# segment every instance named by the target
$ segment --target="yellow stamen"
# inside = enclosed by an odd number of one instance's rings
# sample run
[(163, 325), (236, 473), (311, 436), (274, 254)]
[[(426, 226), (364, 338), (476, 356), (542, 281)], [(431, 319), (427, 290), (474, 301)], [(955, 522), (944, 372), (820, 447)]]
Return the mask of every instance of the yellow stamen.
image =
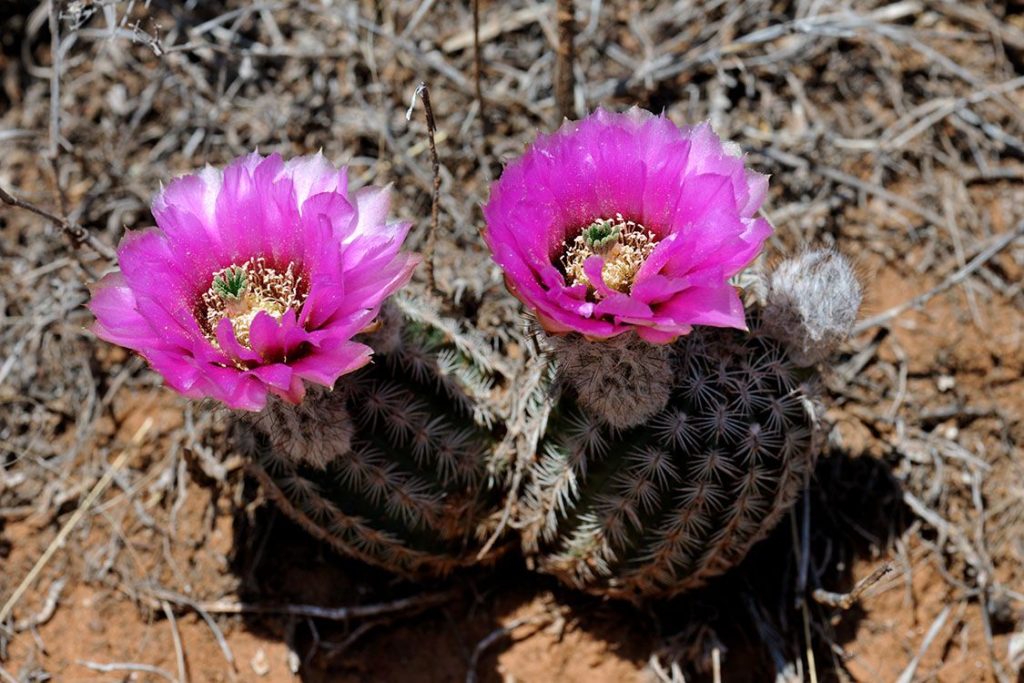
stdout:
[(231, 324), (238, 342), (249, 348), (250, 327), (261, 310), (278, 319), (290, 308), (297, 313), (305, 299), (308, 288), (300, 275), (296, 274), (294, 264), (289, 264), (285, 271), (281, 272), (267, 265), (263, 257), (255, 257), (240, 265), (234, 265), (214, 273), (210, 288), (202, 295), (197, 317), (208, 339), (216, 344), (216, 330), (221, 320), (227, 318)]
[(633, 221), (624, 219), (621, 214), (616, 214), (614, 219), (599, 219), (582, 229), (571, 243), (567, 243), (561, 262), (571, 285), (586, 284), (596, 298), (602, 298), (584, 271), (584, 263), (590, 256), (599, 255), (604, 258), (602, 276), (606, 286), (621, 293), (628, 293), (640, 268), (653, 251), (658, 241), (655, 235), (643, 226)]

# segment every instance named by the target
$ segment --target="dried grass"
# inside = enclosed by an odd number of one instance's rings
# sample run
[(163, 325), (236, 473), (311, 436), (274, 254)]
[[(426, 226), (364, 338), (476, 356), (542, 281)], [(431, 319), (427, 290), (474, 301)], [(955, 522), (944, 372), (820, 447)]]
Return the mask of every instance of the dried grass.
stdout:
[[(473, 4), (423, 0), (249, 3), (154, 0), (76, 0), (51, 13), (49, 3), (14, 2), (0, 25), (0, 187), (62, 220), (0, 206), (0, 559), (0, 596), (7, 600), (76, 509), (82, 518), (32, 589), (0, 631), (0, 658), (20, 646), (16, 675), (0, 668), (4, 680), (36, 680), (49, 665), (15, 624), (61, 615), (44, 598), (55, 579), (131, 598), (146, 610), (145, 585), (216, 601), (235, 590), (223, 557), (203, 551), (228, 503), (245, 501), (238, 462), (220, 460), (222, 437), (216, 418), (168, 395), (142, 363), (90, 336), (86, 284), (112, 265), (106, 255), (125, 229), (149, 225), (148, 200), (161, 181), (206, 163), (218, 164), (255, 148), (292, 155), (322, 149), (330, 159), (347, 162), (356, 185), (394, 183), (396, 214), (415, 221), (414, 241), (426, 242), (433, 182), (425, 124), (404, 114), (418, 82), (430, 84), (442, 170), (434, 276), (451, 309), (470, 314), (498, 348), (516, 358), (526, 353), (523, 335), (499, 332), (522, 321), (477, 235), (488, 184), (535, 133), (560, 121), (553, 76), (560, 30), (553, 1), (480, 2), (481, 88), (475, 82)], [(981, 628), (989, 679), (1015, 680), (1006, 630), (1024, 630), (1024, 424), (1021, 417), (1024, 254), (1024, 21), (1019, 4), (917, 0), (890, 3), (835, 0), (581, 1), (576, 2), (575, 78), (568, 80), (577, 110), (638, 104), (686, 123), (706, 118), (748, 152), (752, 164), (774, 176), (766, 213), (778, 228), (768, 252), (785, 255), (806, 242), (834, 246), (856, 258), (868, 284), (869, 316), (831, 377), (834, 458), (870, 458), (893, 473), (914, 522), (904, 529), (829, 527), (804, 504), (794, 518), (796, 562), (780, 595), (748, 595), (747, 615), (775, 672), (788, 680), (814, 680), (814, 668), (842, 681), (856, 678), (856, 641), (841, 639), (841, 609), (808, 602), (814, 589), (831, 590), (844, 541), (825, 532), (861, 534), (876, 554), (892, 554), (897, 575), (865, 593), (897, 589), (923, 565), (937, 567), (948, 604), (898, 664), (905, 680), (933, 677), (945, 661), (969, 656), (970, 629)], [(687, 640), (685, 630), (650, 645), (650, 675), (670, 681), (703, 669), (714, 675), (724, 656), (714, 629)], [(85, 663), (96, 671), (147, 671), (172, 680), (184, 654), (146, 663)], [(820, 501), (839, 508), (835, 482), (819, 470)], [(86, 494), (106, 478), (113, 486), (95, 507), (85, 509)], [(786, 597), (802, 601), (794, 623), (776, 608)], [(472, 652), (474, 672), (482, 652), (514, 627), (514, 622)], [(134, 447), (125, 469), (112, 471), (112, 459)], [(218, 620), (204, 615), (219, 643)]]

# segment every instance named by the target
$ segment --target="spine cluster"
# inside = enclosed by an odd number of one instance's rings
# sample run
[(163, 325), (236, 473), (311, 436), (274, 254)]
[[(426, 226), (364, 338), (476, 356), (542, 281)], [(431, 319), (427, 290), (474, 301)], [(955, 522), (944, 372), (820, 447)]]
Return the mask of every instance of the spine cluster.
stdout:
[(799, 366), (780, 342), (765, 335), (757, 317), (749, 319), (751, 332), (700, 328), (670, 347), (674, 374), (668, 404), (641, 425), (623, 430), (587, 409), (571, 391), (564, 394), (549, 422), (546, 437), (531, 475), (521, 513), (525, 524), (524, 548), (537, 556), (540, 568), (583, 590), (629, 599), (673, 594), (699, 585), (737, 563), (791, 505), (815, 459), (815, 399), (818, 393), (813, 371)]
[(407, 325), (390, 354), (378, 357), (375, 363), (342, 379), (332, 392), (325, 391), (297, 406), (277, 401), (260, 414), (253, 430), (243, 430), (260, 481), (285, 512), (308, 531), (343, 553), (409, 577), (442, 574), (475, 560), (479, 545), (493, 527), (492, 518), (501, 496), (488, 485), (487, 466), (495, 441), (489, 429), (477, 423), (462, 383), (464, 358), (458, 352), (437, 346), (429, 329)]

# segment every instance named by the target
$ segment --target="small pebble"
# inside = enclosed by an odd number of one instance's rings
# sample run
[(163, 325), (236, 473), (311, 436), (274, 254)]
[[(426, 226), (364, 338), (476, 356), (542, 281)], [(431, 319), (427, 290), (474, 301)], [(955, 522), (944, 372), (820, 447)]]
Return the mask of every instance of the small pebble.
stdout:
[(261, 648), (259, 648), (250, 661), (250, 665), (257, 676), (264, 677), (269, 673), (270, 669), (268, 659), (265, 651)]

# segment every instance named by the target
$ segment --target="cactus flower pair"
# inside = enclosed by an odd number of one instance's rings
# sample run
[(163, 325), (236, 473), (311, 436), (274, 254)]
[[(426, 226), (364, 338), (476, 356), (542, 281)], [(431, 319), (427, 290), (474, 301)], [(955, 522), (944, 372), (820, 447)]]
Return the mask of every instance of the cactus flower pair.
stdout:
[[(398, 252), (410, 224), (387, 222), (388, 190), (373, 187), (349, 194), (346, 174), (318, 155), (289, 160), (250, 154), (220, 170), (211, 168), (175, 180), (152, 201), (157, 228), (127, 234), (117, 251), (121, 270), (105, 277), (93, 289), (94, 332), (103, 339), (136, 350), (175, 390), (191, 398), (210, 397), (236, 409), (261, 410), (269, 393), (296, 403), (302, 400), (306, 382), (327, 386), (368, 362), (372, 349), (351, 339), (375, 318), (383, 300), (407, 282), (418, 259)], [(549, 332), (577, 331), (592, 339), (604, 339), (634, 329), (645, 340), (662, 344), (688, 332), (694, 324), (743, 328), (743, 306), (727, 279), (752, 261), (771, 228), (754, 215), (766, 192), (767, 178), (744, 168), (743, 160), (705, 125), (682, 131), (667, 119), (634, 109), (625, 114), (597, 113), (541, 139), (496, 182), (485, 212), (489, 226), (484, 235), (513, 292), (534, 311)]]

